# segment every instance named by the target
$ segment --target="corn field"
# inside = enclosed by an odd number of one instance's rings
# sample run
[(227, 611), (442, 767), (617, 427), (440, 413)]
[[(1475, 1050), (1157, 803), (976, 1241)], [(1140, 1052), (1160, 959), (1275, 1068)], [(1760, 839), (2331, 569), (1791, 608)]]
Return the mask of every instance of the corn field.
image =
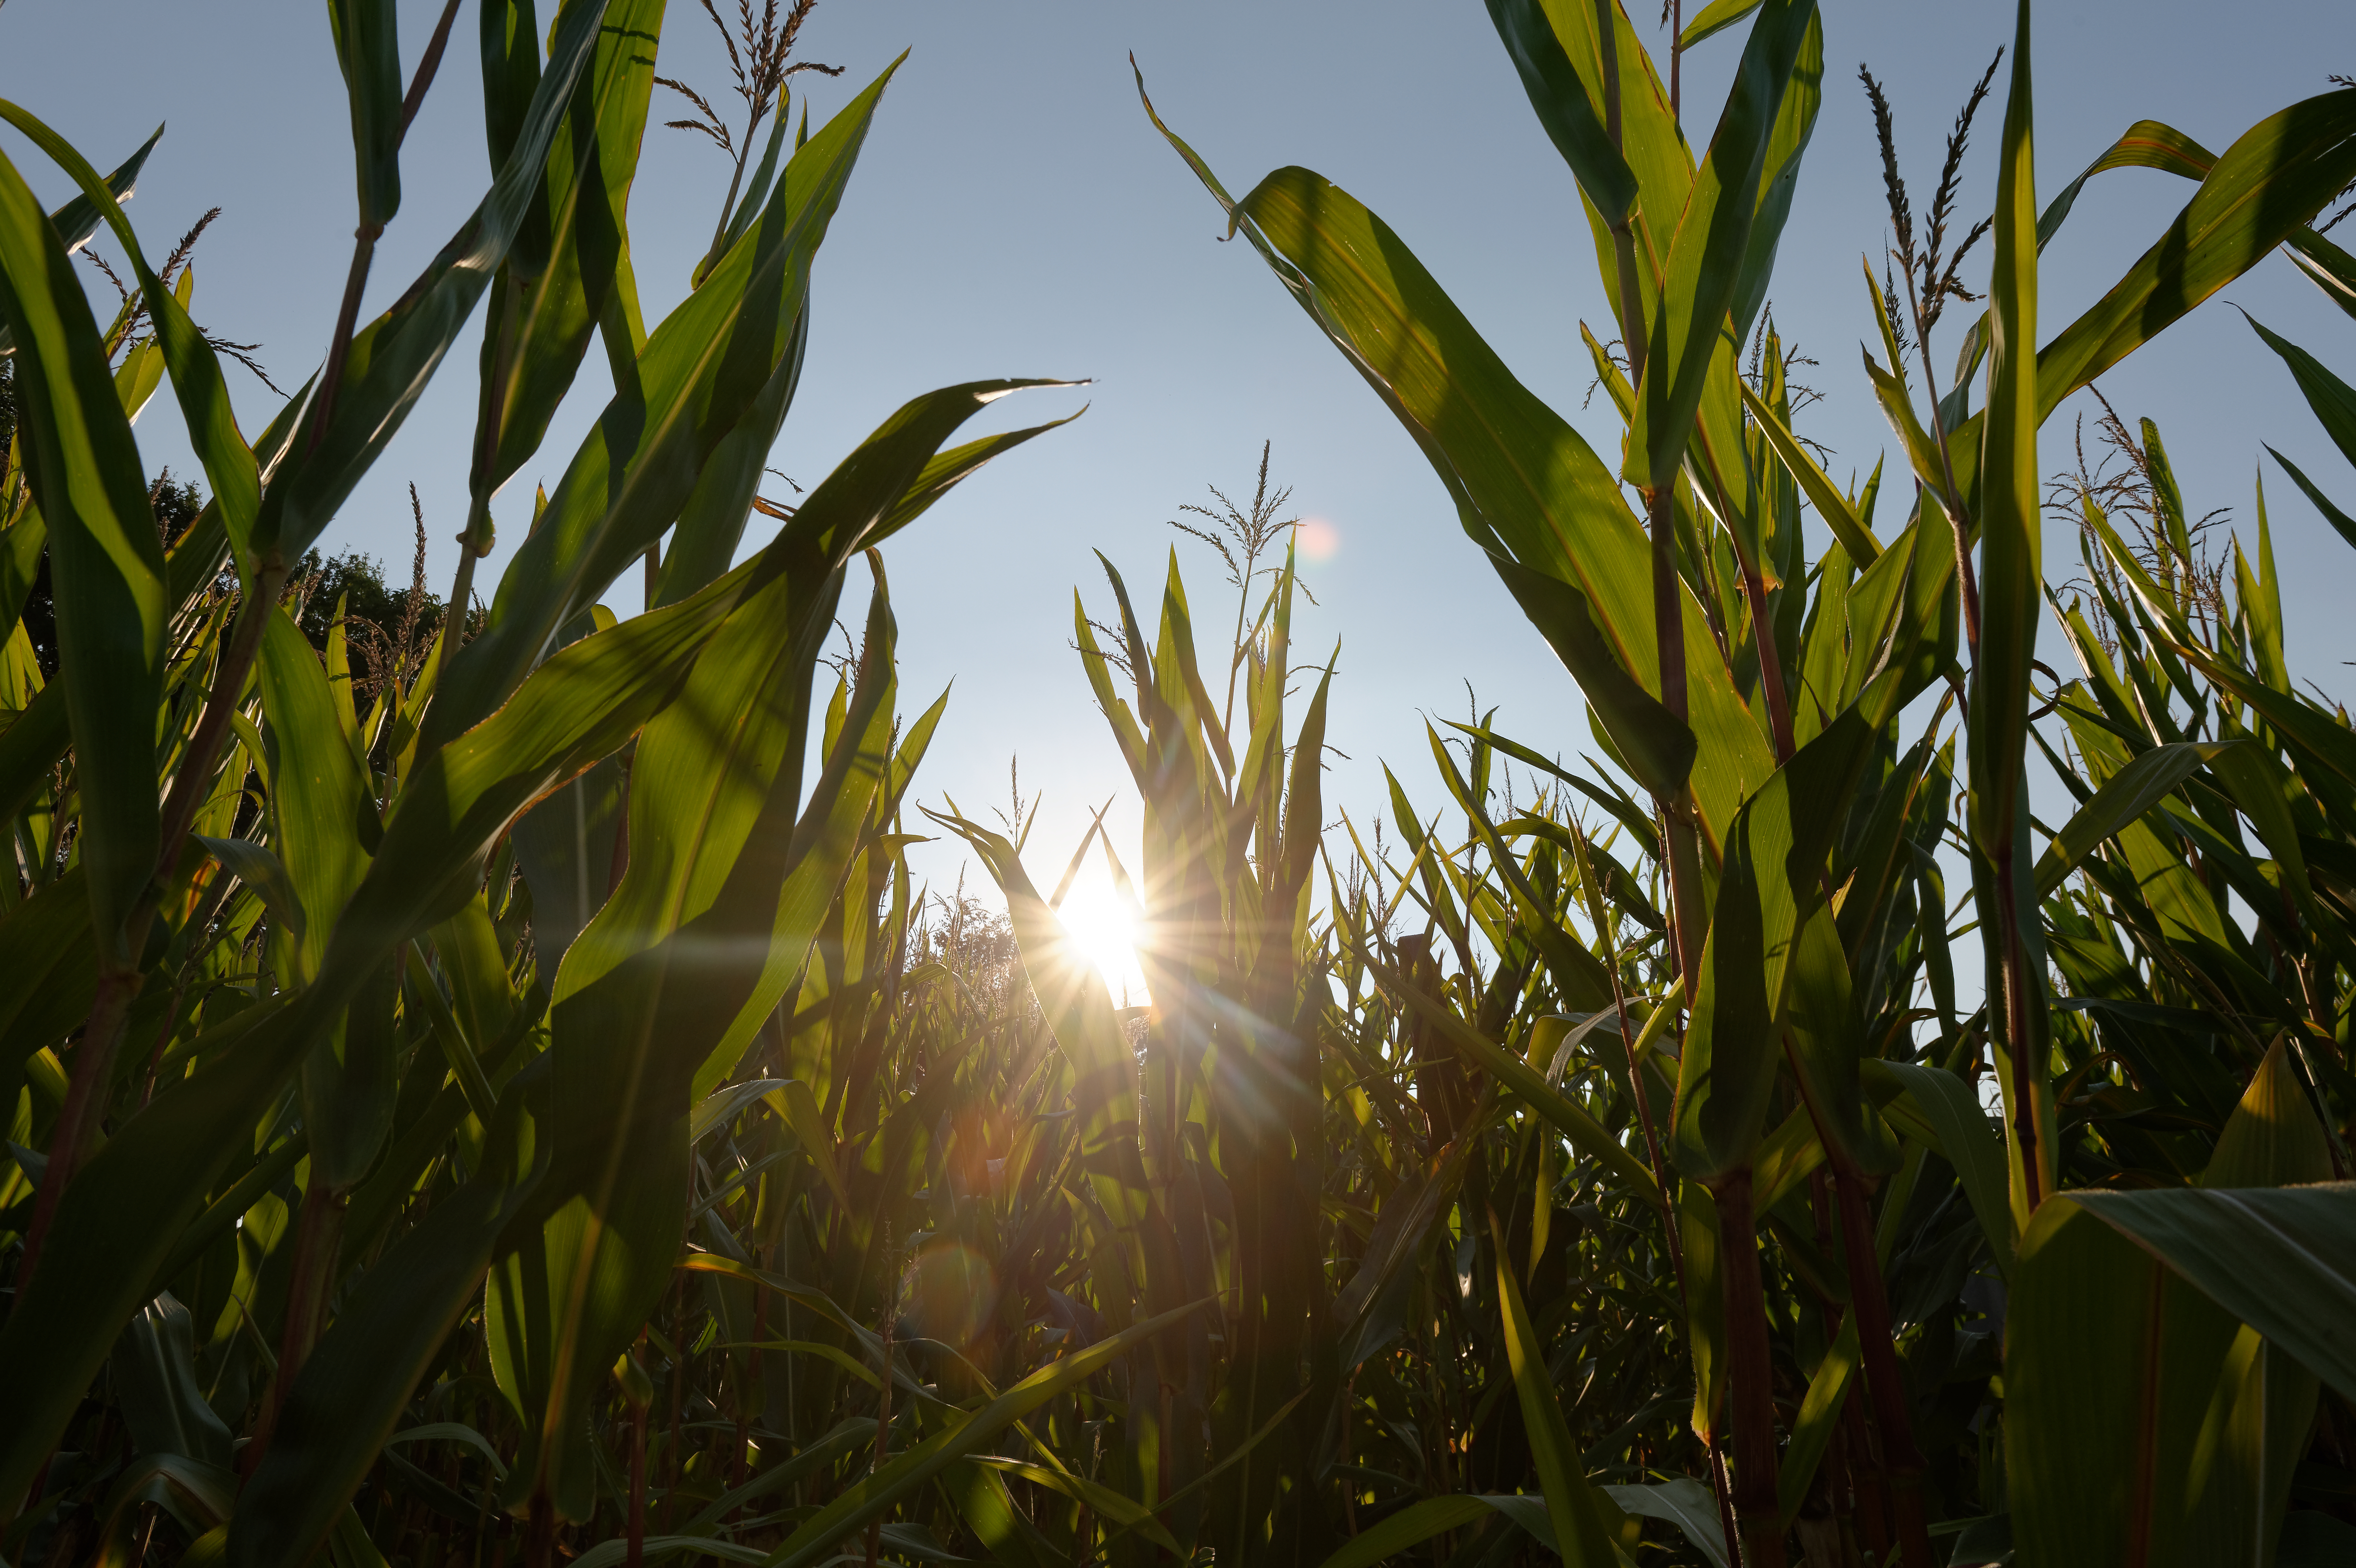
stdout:
[[(2217, 152), (2144, 120), (2066, 185), (2035, 169), (2029, 10), (1966, 104), (1919, 215), (1873, 78), (1890, 228), (1860, 279), (1864, 382), (1897, 439), (1890, 472), (1836, 485), (1798, 428), (1790, 357), (1765, 309), (1784, 234), (1827, 81), (1814, 0), (1718, 0), (1653, 43), (1616, 0), (1486, 0), (1537, 123), (1575, 175), (1608, 315), (1585, 338), (1625, 439), (1601, 453), (1516, 378), (1386, 221), (1318, 173), (1283, 167), (1236, 197), (1177, 129), (1215, 83), (1168, 83), (1141, 108), (1262, 261), (1425, 453), (1462, 525), (1585, 699), (1580, 732), (1428, 726), (1438, 796), (1327, 797), (1327, 698), (1347, 667), (1293, 644), (1297, 576), (1282, 531), (1249, 528), (1215, 603), (1087, 562), (1070, 638), (1144, 815), (1134, 865), (1100, 828), (1052, 848), (926, 792), (919, 773), (946, 703), (899, 690), (883, 546), (986, 464), (1064, 421), (958, 442), (985, 404), (1065, 382), (993, 379), (916, 395), (791, 507), (759, 493), (802, 371), (813, 267), (894, 71), (818, 124), (794, 96), (801, 5), (742, 15), (739, 127), (684, 86), (734, 174), (691, 293), (649, 325), (632, 275), (627, 210), (667, 22), (663, 0), (479, 0), (488, 189), (384, 315), (359, 319), (377, 241), (400, 213), (402, 134), (454, 46), (455, 0), (404, 83), (392, 0), (328, 0), (350, 114), (358, 226), (342, 313), (311, 375), (257, 436), (241, 430), (179, 248), (156, 272), (123, 208), (149, 147), (106, 174), (22, 106), (0, 116), (80, 193), (53, 213), (0, 157), (0, 319), (10, 421), (0, 495), (0, 975), (1, 1561), (34, 1568), (541, 1568), (995, 1562), (1014, 1568), (1383, 1564), (2324, 1564), (2356, 1561), (2355, 731), (2291, 669), (2267, 514), (2222, 542), (2178, 485), (2160, 430), (2103, 408), (2104, 464), (2066, 459), (2056, 409), (2278, 248), (2354, 317), (2356, 261), (2321, 232), (2356, 177), (2356, 87), (2294, 101)], [(393, 626), (319, 599), (316, 543), (481, 315), (468, 510), (447, 597), (414, 586)], [(2180, 176), (2184, 206), (2126, 265), (2083, 316), (2040, 324), (2038, 269), (2085, 181), (2126, 166)], [(494, 498), (541, 447), (594, 343), (616, 388), (484, 599)], [(1116, 998), (1056, 912), (1092, 859), (1135, 912), (1148, 1003)], [(204, 471), (170, 522), (130, 421), (168, 392)], [(2356, 393), (2319, 355), (2250, 324), (2353, 466)], [(962, 843), (1000, 898), (945, 899), (910, 872), (920, 839)], [(1993, 209), (1963, 210), (1956, 169), (1985, 100), (1997, 161)], [(120, 311), (102, 323), (70, 257), (97, 238), (128, 262)], [(1684, 113), (1684, 54), (1739, 56), (1716, 120)], [(2350, 473), (2310, 475), (2274, 464), (2356, 548)], [(864, 634), (838, 665), (823, 647), (856, 582)], [(979, 483), (1023, 485), (1054, 439)], [(2049, 579), (2050, 528), (2083, 572)]]

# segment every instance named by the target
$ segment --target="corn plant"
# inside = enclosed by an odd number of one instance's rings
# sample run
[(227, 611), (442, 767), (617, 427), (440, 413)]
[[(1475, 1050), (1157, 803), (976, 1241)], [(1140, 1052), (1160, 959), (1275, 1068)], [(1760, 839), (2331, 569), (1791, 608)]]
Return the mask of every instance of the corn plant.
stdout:
[[(2356, 273), (2316, 217), (2356, 171), (2356, 91), (2296, 103), (2217, 154), (2146, 120), (2039, 208), (2025, 6), (2009, 53), (1995, 210), (1967, 223), (1957, 193), (1981, 78), (1920, 227), (1890, 155), (1890, 255), (1868, 261), (1869, 376), (1915, 485), (1836, 486), (1801, 437), (1797, 364), (1764, 303), (1824, 80), (1814, 5), (1729, 0), (1673, 31), (1666, 81), (1617, 6), (1493, 0), (1499, 36), (1580, 189), (1612, 318), (1586, 345), (1628, 432), (1616, 468), (1516, 382), (1392, 230), (1333, 185), (1293, 168), (1236, 200), (1170, 135), (1272, 269), (1423, 445), (1471, 534), (1586, 696), (1594, 751), (1472, 710), (1422, 736), (1437, 800), (1398, 758), (1373, 808), (1327, 799), (1325, 717), (1341, 657), (1300, 655), (1281, 492), (1211, 515), (1235, 604), (1205, 636), (1174, 554), (1151, 615), (1116, 568), (1071, 640), (1144, 811), (1133, 867), (1098, 826), (1042, 861), (1019, 794), (1001, 825), (913, 793), (942, 709), (902, 704), (881, 560), (859, 638), (816, 674), (851, 562), (1027, 432), (946, 445), (1009, 381), (946, 389), (907, 403), (792, 509), (757, 492), (799, 378), (811, 265), (891, 71), (815, 131), (785, 112), (805, 5), (740, 11), (743, 134), (683, 82), (732, 176), (688, 299), (644, 328), (626, 208), (660, 46), (660, 5), (572, 0), (547, 36), (525, 0), (487, 0), (479, 19), (493, 185), (472, 219), (381, 319), (357, 320), (376, 241), (398, 213), (401, 134), (446, 49), (453, 4), (403, 89), (391, 6), (338, 0), (329, 16), (352, 104), (359, 228), (344, 311), (313, 378), (256, 441), (239, 431), (177, 257), (151, 271), (123, 208), (145, 148), (104, 178), (25, 110), (0, 107), (81, 193), (50, 215), (0, 163), (0, 309), (16, 411), (0, 496), (0, 784), (17, 873), (0, 880), (0, 1057), (15, 1095), (0, 1220), (12, 1251), (0, 1550), (10, 1561), (401, 1564), (884, 1563), (1517, 1563), (2329, 1562), (2342, 1554), (2356, 1378), (2341, 1340), (2356, 875), (2348, 720), (2292, 680), (2262, 492), (2253, 547), (2211, 548), (2153, 427), (2107, 421), (2122, 467), (2047, 478), (2038, 432), (2054, 408), (2280, 243), (2343, 305)], [(439, 624), (378, 639), (305, 596), (301, 564), (481, 303), (487, 317), (461, 564)], [(2198, 182), (2178, 220), (2094, 309), (2034, 353), (2037, 261), (2088, 177), (2154, 166)], [(618, 389), (478, 606), (502, 487), (537, 451), (594, 336)], [(1091, 854), (1135, 912), (1148, 997), (1120, 1007), (1057, 912)], [(196, 438), (211, 498), (166, 538), (129, 420), (168, 380)], [(1750, 22), (1732, 90), (1699, 157), (1681, 130), (1681, 56)], [(973, 850), (1007, 912), (917, 885), (905, 851), (929, 829)], [(2318, 357), (2256, 328), (2353, 463), (2356, 396)], [(105, 223), (134, 276), (102, 333), (65, 260)], [(2072, 798), (2058, 830), (2034, 820), (2024, 780), (2032, 741)], [(2083, 579), (2051, 586), (2039, 569), (2049, 515), (2080, 539)], [(46, 562), (61, 657), (38, 656), (27, 612)], [(1932, 335), (1954, 302), (1977, 304), (1943, 384)], [(1985, 1005), (1961, 1003), (1952, 950), (1977, 931)], [(2066, 682), (2033, 658), (2048, 614), (2080, 667)], [(2329, 480), (2288, 476), (2356, 544)], [(600, 603), (642, 566), (643, 613)], [(783, 525), (739, 564), (753, 513)]]
[[(528, 0), (481, 8), (487, 139), (496, 176), (474, 214), (382, 317), (356, 321), (377, 238), (399, 212), (402, 135), (435, 74), (458, 9), (453, 0), (404, 91), (391, 5), (327, 8), (350, 104), (359, 223), (342, 313), (317, 373), (254, 441), (237, 428), (215, 349), (149, 264), (120, 203), (138, 157), (109, 182), (27, 110), (0, 111), (80, 187), (73, 207), (44, 215), (13, 165), (0, 165), (0, 308), (11, 337), (17, 415), (5, 480), (13, 619), (33, 560), (54, 574), (60, 664), (45, 682), (13, 635), (5, 787), (20, 872), (7, 880), (8, 1067), (26, 1075), (12, 1192), (30, 1187), (1, 1353), (12, 1409), (0, 1477), (18, 1553), (34, 1530), (69, 1559), (81, 1515), (54, 1530), (59, 1442), (126, 1331), (152, 1350), (137, 1467), (112, 1480), (98, 1549), (117, 1553), (135, 1504), (162, 1501), (187, 1533), (243, 1562), (304, 1562), (327, 1540), (366, 1544), (348, 1505), (461, 1316), (481, 1314), (493, 1379), (519, 1430), (501, 1499), (531, 1524), (527, 1555), (546, 1562), (555, 1526), (596, 1506), (584, 1417), (669, 1285), (689, 1211), (691, 1101), (734, 1070), (792, 982), (847, 874), (872, 875), (935, 716), (901, 720), (880, 564), (861, 659), (821, 712), (812, 671), (851, 563), (1028, 431), (943, 449), (966, 418), (1024, 381), (947, 388), (903, 406), (739, 565), (764, 457), (793, 400), (812, 265), (892, 71), (744, 186), (693, 293), (649, 332), (641, 325), (625, 227), (664, 7), (619, 0), (563, 5), (545, 37)], [(290, 568), (337, 515), (487, 297), (471, 495), (451, 613), (422, 667), (385, 670), (362, 701), (340, 627), (317, 655), (280, 603)], [(499, 486), (536, 451), (593, 337), (602, 337), (617, 390), (530, 525), (485, 613), (465, 615)], [(213, 495), (167, 555), (158, 541), (129, 418), (168, 374)], [(133, 347), (102, 339), (68, 256), (102, 220), (130, 263), (153, 335)], [(667, 539), (644, 613), (619, 623), (598, 599)], [(209, 1342), (210, 1403), (188, 1360), (198, 1317)]]
[[(1715, 1212), (1712, 1270), (1686, 1270), (1697, 1435), (1732, 1462), (1719, 1495), (1746, 1562), (1781, 1563), (1785, 1552), (1769, 1321), (1758, 1265), (1756, 1179), (1772, 1109), (1797, 1101), (1823, 1152), (1844, 1275), (1830, 1306), (1853, 1332), (1902, 1558), (1929, 1561), (1923, 1461), (1901, 1377), (1867, 1190), (1906, 1171), (1906, 1114), (1868, 1085), (1901, 1086), (1921, 1127), (1926, 1101), (1970, 1106), (1962, 1071), (1990, 1065), (2003, 1095), (2005, 1208), (1977, 1186), (1993, 1254), (2005, 1264), (2056, 1185), (2050, 977), (2029, 848), (2025, 761), (2041, 592), (2039, 428), (2058, 404), (2282, 241), (2322, 254), (2305, 225), (2351, 175), (2351, 93), (2326, 93), (2270, 117), (2196, 172), (2201, 187), (2169, 231), (2097, 305), (2036, 350), (2036, 263), (2079, 187), (2040, 214), (2035, 197), (2028, 5), (2012, 43), (1986, 314), (1966, 334), (1953, 387), (1941, 394), (1929, 338), (1969, 239), (1943, 255), (1967, 109), (1920, 251), (1892, 159), (1893, 256), (1906, 275), (1906, 302), (1874, 299), (1884, 354), (1866, 368), (1918, 482), (1917, 504), (1887, 547), (1870, 530), (1871, 501), (1835, 488), (1792, 432), (1776, 347), (1753, 385), (1740, 375), (1822, 90), (1822, 33), (1813, 5), (1715, 5), (1678, 39), (1680, 50), (1755, 11), (1724, 111), (1697, 159), (1633, 27), (1616, 5), (1494, 0), (1490, 10), (1545, 129), (1577, 176), (1619, 347), (1588, 339), (1628, 428), (1617, 470), (1518, 383), (1392, 229), (1336, 187), (1301, 168), (1280, 169), (1237, 199), (1173, 132), (1163, 133), (1293, 295), (1423, 446), (1473, 539), (1579, 683), (1606, 754), (1648, 794), (1667, 895), (1667, 947), (1689, 1007), (1665, 1127), (1687, 1209)], [(1880, 858), (1844, 864), (1842, 818), (1914, 697), (1951, 681), (1969, 715), (1965, 820), (1990, 1007), (1915, 1061), (1905, 1034), (1867, 1030), (1859, 998), (1890, 995), (1871, 965), (1912, 780), (1857, 840)], [(2093, 167), (2184, 164), (2194, 152), (2139, 126)], [(1813, 573), (1800, 531), (1802, 494), (1833, 537)], [(1917, 411), (1897, 333), (1911, 324), (1932, 408)], [(1722, 1298), (1706, 1304), (1693, 1285), (1715, 1271)], [(1916, 779), (1937, 752), (1922, 744), (1908, 754)], [(1986, 364), (1984, 407), (1972, 409), (1971, 381)]]

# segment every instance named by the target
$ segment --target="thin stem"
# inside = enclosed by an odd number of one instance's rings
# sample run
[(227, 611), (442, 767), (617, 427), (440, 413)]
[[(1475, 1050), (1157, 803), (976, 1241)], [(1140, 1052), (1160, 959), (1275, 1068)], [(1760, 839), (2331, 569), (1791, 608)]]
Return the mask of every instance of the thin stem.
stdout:
[[(1785, 1559), (1777, 1487), (1777, 1461), (1771, 1381), (1772, 1367), (1757, 1248), (1751, 1172), (1744, 1168), (1722, 1179), (1712, 1190), (1718, 1208), (1736, 1469), (1732, 1492), (1747, 1568), (1783, 1568)], [(1908, 1552), (1909, 1563), (1936, 1560)]]
[[(1601, 890), (1593, 875), (1590, 854), (1584, 832), (1574, 831), (1573, 842), (1582, 880), (1590, 891), (1592, 917), (1596, 920), (1600, 939), (1605, 943), (1618, 1030), (1623, 1047), (1631, 1092), (1645, 1138), (1650, 1165), (1664, 1204), (1664, 1237), (1680, 1301), (1690, 1317), (1691, 1300), (1676, 1216), (1672, 1206), (1673, 1179), (1661, 1147), (1629, 1023), (1616, 933), (1604, 916)], [(1730, 1562), (1740, 1561), (1739, 1534), (1730, 1503), (1718, 1435), (1713, 1430), (1708, 1442), (1713, 1489), (1726, 1539)]]
[(329, 1189), (316, 1160), (298, 1219), (277, 1366), (252, 1441), (241, 1456), (243, 1476), (250, 1478), (263, 1461), (284, 1407), (286, 1393), (317, 1339), (330, 1296), (348, 1210), (347, 1194)]
[[(738, 151), (728, 191), (722, 207), (712, 240), (704, 258), (696, 269), (694, 282), (699, 285), (709, 270), (719, 260), (753, 139), (753, 131), (749, 125), (744, 144)], [(757, 113), (751, 124), (757, 125)]]
[(1835, 1169), (1833, 1183), (1867, 1382), (1882, 1450), (1883, 1474), (1890, 1493), (1903, 1563), (1934, 1563), (1924, 1518), (1922, 1494), (1927, 1467), (1912, 1438), (1906, 1398), (1891, 1332), (1885, 1286), (1864, 1201), (1860, 1176)]
[(1670, 98), (1673, 123), (1681, 125), (1682, 0), (1672, 0)]
[(305, 453), (315, 453), (322, 443), (329, 425), (344, 372), (376, 241), (381, 232), (381, 225), (364, 224), (355, 230), (355, 246), (329, 352), (314, 401)]
[(140, 988), (141, 976), (135, 971), (118, 971), (100, 975), (91, 1013), (76, 1054), (75, 1068), (48, 1150), (48, 1162), (28, 1227), (16, 1278), (16, 1300), (21, 1301), (34, 1273), (59, 1202), (81, 1159), (81, 1152), (100, 1117), (130, 1005)]
[(212, 763), (229, 731), (266, 626), (287, 573), (283, 564), (266, 560), (257, 574), (257, 582), (240, 606), (228, 646), (217, 667), (205, 707), (192, 733), (162, 811), (163, 829), (157, 875), (158, 884), (177, 863), (179, 848), (212, 784)]
[(1864, 1550), (1878, 1563), (1886, 1559), (1889, 1546), (1888, 1515), (1890, 1511), (1883, 1470), (1866, 1420), (1865, 1393), (1853, 1385), (1844, 1397), (1841, 1418), (1853, 1485), (1858, 1531)]
[(557, 1521), (552, 1501), (544, 1490), (535, 1492), (530, 1500), (525, 1548), (525, 1568), (552, 1568)]
[(447, 0), (403, 101), (396, 145), (402, 143), (438, 70), (461, 0)]
[(430, 667), (436, 681), (462, 646), (483, 528), (488, 525), (491, 476), (498, 456), (508, 373), (512, 361), (513, 311), (503, 308), (498, 315), (499, 339), (490, 392), (485, 399), (479, 425), (475, 469), (481, 487), (470, 493), (467, 517), (459, 537), (460, 555), (450, 596), (446, 603), (435, 652)]

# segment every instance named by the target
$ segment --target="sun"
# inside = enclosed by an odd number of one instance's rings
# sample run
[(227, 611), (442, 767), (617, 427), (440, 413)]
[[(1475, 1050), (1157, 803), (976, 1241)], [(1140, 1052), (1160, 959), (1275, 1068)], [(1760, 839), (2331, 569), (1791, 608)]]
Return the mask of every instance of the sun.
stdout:
[(1059, 915), (1069, 944), (1103, 976), (1115, 1006), (1144, 1006), (1148, 1001), (1146, 983), (1137, 954), (1138, 933), (1135, 905), (1117, 890), (1101, 863), (1085, 866), (1060, 905)]

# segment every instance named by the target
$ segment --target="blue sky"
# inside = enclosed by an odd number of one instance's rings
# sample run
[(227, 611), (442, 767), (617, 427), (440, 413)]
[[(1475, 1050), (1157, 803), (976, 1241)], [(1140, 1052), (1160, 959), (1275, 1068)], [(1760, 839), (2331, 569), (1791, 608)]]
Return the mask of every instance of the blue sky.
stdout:
[[(888, 548), (908, 700), (956, 689), (917, 794), (977, 808), (1004, 799), (1009, 756), (1046, 802), (1032, 859), (1052, 870), (1108, 795), (1127, 844), (1137, 822), (1119, 761), (1067, 644), (1075, 584), (1100, 613), (1108, 603), (1090, 549), (1103, 549), (1149, 594), (1161, 575), (1179, 504), (1248, 489), (1263, 439), (1298, 513), (1325, 519), (1339, 548), (1312, 569), (1298, 645), (1320, 656), (1339, 639), (1328, 795), (1364, 820), (1382, 809), (1378, 759), (1391, 759), (1428, 812), (1438, 805), (1419, 715), (1462, 716), (1468, 680), (1504, 729), (1549, 751), (1590, 748), (1577, 692), (1459, 529), (1440, 487), (1403, 432), (1244, 246), (1221, 244), (1218, 211), (1140, 112), (1125, 58), (1134, 49), (1162, 113), (1238, 191), (1283, 164), (1312, 166), (1385, 215), (1523, 379), (1609, 452), (1618, 432), (1607, 410), (1580, 411), (1590, 377), (1578, 325), (1606, 318), (1571, 178), (1541, 134), (1480, 4), (1114, 4), (1100, 0), (823, 0), (804, 34), (803, 56), (848, 68), (841, 80), (797, 79), (823, 117), (908, 48), (817, 269), (809, 367), (773, 463), (807, 485), (910, 394), (993, 374), (1094, 378), (1092, 388), (1011, 399), (1002, 425), (1089, 407), (1086, 417), (990, 468)], [(197, 254), (196, 318), (243, 341), (290, 387), (315, 367), (331, 328), (354, 222), (342, 87), (319, 6), (119, 0), (10, 0), (0, 12), (0, 92), (44, 116), (105, 167), (167, 121), (131, 213), (153, 255), (212, 204), (225, 210)], [(1925, 201), (1950, 116), (2014, 23), (2011, 5), (1826, 2), (1826, 98), (1780, 255), (1772, 307), (1786, 337), (1820, 360), (1806, 432), (1832, 447), (1835, 475), (1869, 469), (1890, 440), (1857, 367), (1867, 318), (1858, 258), (1882, 246), (1885, 215), (1858, 60), (1889, 82), (1908, 175)], [(2281, 0), (2239, 8), (2083, 0), (2042, 6), (2037, 25), (2039, 189), (2052, 193), (2136, 118), (2165, 119), (2214, 148), (2356, 62), (2356, 17), (2340, 0)], [(2220, 301), (2104, 379), (2120, 411), (2158, 420), (2195, 510), (2226, 507), (2247, 531), (2259, 442), (2271, 441), (2347, 500), (2356, 486), (2275, 359)], [(407, 563), (409, 481), (425, 500), (437, 590), (453, 571), (475, 397), (471, 335), (324, 542)], [(379, 250), (367, 310), (386, 305), (471, 209), (487, 180), (470, 5), (404, 154), (404, 208)], [(2163, 174), (2126, 170), (2094, 181), (2044, 261), (2042, 336), (2092, 304), (2160, 231), (2192, 187)], [(728, 178), (720, 155), (697, 137), (652, 130), (631, 208), (635, 256), (649, 323), (681, 298)], [(2341, 696), (2356, 649), (2348, 549), (2276, 473), (2267, 484), (2296, 670)], [(2224, 294), (2345, 372), (2355, 326), (2277, 256)], [(494, 512), (519, 526), (536, 478), (554, 479), (606, 391), (594, 355), (568, 409)], [(659, 66), (718, 97), (725, 65), (701, 7), (674, 0)], [(1707, 137), (1740, 34), (1706, 43), (1687, 65), (1688, 132)], [(166, 396), (138, 427), (146, 463), (196, 473)], [(1967, 166), (1965, 208), (1986, 210), (2003, 78)], [(1202, 621), (1226, 619), (1214, 559), (1179, 539)], [(11, 132), (0, 145), (52, 205), (65, 182)], [(245, 428), (261, 429), (276, 400), (251, 379), (232, 379)], [(414, 59), (439, 5), (402, 0), (404, 48)], [(2068, 464), (2072, 403), (2046, 428), (2048, 469)], [(2049, 529), (2051, 576), (2072, 575), (2068, 541)], [(928, 874), (954, 879), (956, 857), (925, 850)]]

